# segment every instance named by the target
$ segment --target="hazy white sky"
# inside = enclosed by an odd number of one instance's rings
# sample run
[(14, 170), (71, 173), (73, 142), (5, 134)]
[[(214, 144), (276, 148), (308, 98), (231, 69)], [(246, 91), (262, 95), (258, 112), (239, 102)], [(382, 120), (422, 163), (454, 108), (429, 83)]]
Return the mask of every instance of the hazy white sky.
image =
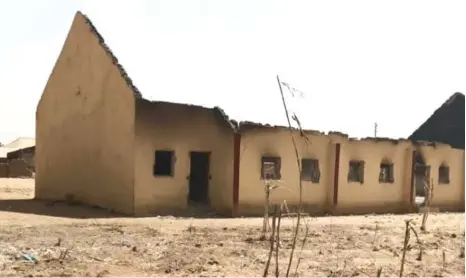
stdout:
[(305, 127), (324, 131), (338, 130), (356, 137), (373, 136), (373, 122), (379, 122), (379, 135), (389, 137), (407, 137), (454, 92), (466, 92), (466, 1), (395, 1), (328, 1), (216, 0), (212, 1), (178, 0), (119, 1), (1, 0), (0, 5), (0, 32), (2, 39), (0, 46), (0, 141), (5, 143), (19, 136), (34, 136), (36, 106), (77, 10), (81, 11), (89, 16), (145, 97), (150, 99), (198, 104), (208, 106), (220, 106), (234, 119), (283, 124), (285, 119), (277, 84), (276, 74), (307, 95), (293, 106)]

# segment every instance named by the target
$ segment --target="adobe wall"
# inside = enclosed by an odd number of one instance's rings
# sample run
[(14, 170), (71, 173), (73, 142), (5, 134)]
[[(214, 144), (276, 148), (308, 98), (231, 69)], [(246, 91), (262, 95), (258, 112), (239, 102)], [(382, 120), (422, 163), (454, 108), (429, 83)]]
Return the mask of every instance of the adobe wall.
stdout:
[[(350, 212), (357, 213), (386, 212), (402, 212), (409, 209), (411, 189), (412, 149), (410, 141), (396, 140), (384, 140), (370, 139), (358, 140), (338, 139), (337, 142), (341, 144), (340, 159), (340, 165), (338, 189), (338, 204), (335, 210), (341, 213), (346, 213)], [(360, 161), (364, 162), (363, 182), (350, 180), (349, 175), (350, 165), (351, 161)], [(381, 164), (392, 164), (393, 178), (391, 181), (380, 181)]]
[(22, 159), (14, 159), (9, 161), (7, 165), (8, 167), (8, 177), (14, 178), (21, 177), (33, 177), (33, 170), (28, 163), (28, 162)]
[[(137, 214), (141, 215), (154, 213), (167, 210), (182, 210), (187, 208), (187, 201), (189, 191), (190, 151), (210, 152), (210, 170), (209, 193), (210, 205), (217, 211), (231, 215), (233, 203), (233, 163), (234, 139), (233, 130), (220, 110), (188, 105), (163, 102), (152, 102), (145, 100), (138, 100), (136, 104), (136, 134), (135, 201)], [(156, 150), (168, 150), (173, 151), (175, 158), (173, 176), (153, 176), (153, 170)]]
[(9, 177), (9, 168), (8, 163), (0, 163), (0, 178), (5, 178)]
[[(325, 212), (337, 214), (385, 213), (411, 212), (415, 210), (414, 201), (413, 155), (418, 146), (410, 141), (401, 139), (397, 140), (382, 138), (367, 138), (359, 140), (350, 139), (347, 135), (335, 132), (325, 134), (314, 131), (304, 131), (308, 139), (307, 145), (299, 131), (294, 131), (300, 158), (318, 158), (321, 177), (319, 184), (303, 180), (303, 203), (305, 212), (316, 214)], [(270, 204), (279, 204), (285, 202), (294, 208), (299, 202), (299, 177), (295, 154), (289, 131), (286, 127), (276, 127), (257, 124), (247, 124), (243, 126), (240, 122), (241, 144), (239, 189), (239, 215), (262, 215), (265, 196), (264, 190), (265, 182), (261, 177), (261, 156), (275, 156), (281, 158), (281, 180), (272, 182), (280, 187), (271, 192)], [(451, 173), (451, 184), (439, 188), (433, 202), (446, 208), (464, 206), (464, 150), (434, 148), (432, 144), (423, 147), (429, 163), (436, 167), (443, 161), (450, 165)], [(362, 161), (364, 165), (362, 183), (349, 179), (350, 162)], [(385, 167), (390, 164), (392, 173), (390, 180), (381, 179), (381, 167)], [(439, 178), (433, 174), (434, 180)]]
[[(298, 168), (294, 149), (289, 132), (286, 128), (278, 128), (255, 125), (246, 126), (245, 124), (240, 124), (241, 141), (240, 154), (239, 201), (238, 211), (239, 215), (263, 215), (265, 197), (264, 196), (265, 180), (261, 178), (261, 156), (281, 157), (281, 180), (272, 182), (277, 188), (272, 191), (270, 198), (270, 204), (280, 204), (285, 201), (290, 208), (299, 205), (299, 184), (300, 174)], [(320, 178), (318, 183), (310, 181), (303, 181), (303, 204), (306, 212), (315, 214), (322, 213), (327, 209), (327, 205), (332, 198), (333, 192), (333, 169), (335, 148), (329, 137), (319, 133), (307, 132), (308, 143), (295, 132), (298, 151), (302, 158), (310, 158), (319, 160)]]
[(133, 214), (134, 149), (134, 99), (137, 92), (124, 71), (88, 18), (78, 12), (75, 17), (68, 35), (39, 102), (36, 114), (36, 171), (35, 196), (39, 199), (63, 200), (71, 197), (75, 200), (129, 214)]
[[(441, 144), (437, 144), (435, 145), (424, 145), (419, 147), (418, 149), (422, 154), (425, 161), (425, 164), (430, 166), (430, 177), (433, 182), (433, 197), (431, 202), (431, 206), (452, 210), (464, 210), (465, 202), (464, 198), (465, 180), (465, 154), (464, 150), (451, 148), (449, 145)], [(449, 183), (444, 183), (439, 180), (439, 167), (443, 165), (449, 167)]]

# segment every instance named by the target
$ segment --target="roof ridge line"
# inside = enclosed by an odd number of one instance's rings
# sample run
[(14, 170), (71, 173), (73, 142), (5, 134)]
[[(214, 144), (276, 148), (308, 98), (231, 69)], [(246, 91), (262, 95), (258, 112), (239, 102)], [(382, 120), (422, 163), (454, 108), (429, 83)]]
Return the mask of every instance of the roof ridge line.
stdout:
[(88, 16), (81, 12), (82, 11), (77, 11), (77, 14), (81, 15), (84, 19), (90, 30), (96, 37), (97, 38), (99, 43), (103, 48), (107, 54), (111, 59), (113, 63), (118, 69), (121, 75), (127, 84), (128, 86), (132, 91), (135, 98), (143, 98), (142, 94), (141, 93), (137, 87), (136, 87), (126, 71), (123, 67), (119, 62), (117, 57), (114, 54), (110, 48), (105, 42), (103, 36), (99, 33), (97, 29)]

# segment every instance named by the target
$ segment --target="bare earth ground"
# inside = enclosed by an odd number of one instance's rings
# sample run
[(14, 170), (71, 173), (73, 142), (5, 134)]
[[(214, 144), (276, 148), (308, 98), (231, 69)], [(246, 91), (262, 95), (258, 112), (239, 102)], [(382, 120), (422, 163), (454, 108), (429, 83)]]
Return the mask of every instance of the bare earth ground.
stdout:
[[(96, 209), (64, 205), (48, 206), (37, 201), (24, 200), (33, 197), (34, 180), (25, 179), (0, 179), (0, 276), (182, 276), (262, 276), (270, 244), (259, 240), (262, 222), (261, 218), (223, 219), (200, 219), (167, 217), (135, 218), (113, 217), (107, 213)], [(299, 276), (375, 276), (378, 268), (382, 266), (382, 276), (398, 276), (404, 237), (404, 219), (415, 219), (419, 227), (421, 215), (401, 215), (330, 217), (308, 218), (310, 235), (302, 253), (300, 240), (294, 261), (302, 257), (298, 272)], [(419, 234), (425, 249), (422, 261), (417, 260), (419, 250), (412, 235), (405, 270), (405, 276), (464, 276), (464, 213), (432, 214), (428, 221), (429, 232)], [(281, 232), (280, 275), (284, 275), (291, 243), (292, 219), (283, 219)], [(37, 259), (35, 263), (26, 259), (22, 255), (30, 255)], [(270, 274), (274, 275), (275, 266), (273, 258)]]

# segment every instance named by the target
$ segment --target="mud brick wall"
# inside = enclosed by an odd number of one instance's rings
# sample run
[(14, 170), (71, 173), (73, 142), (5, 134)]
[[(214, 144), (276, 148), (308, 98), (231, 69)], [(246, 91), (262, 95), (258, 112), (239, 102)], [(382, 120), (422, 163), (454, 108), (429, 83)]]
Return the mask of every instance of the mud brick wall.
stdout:
[(3, 178), (8, 177), (9, 173), (9, 165), (6, 163), (0, 163), (0, 178)]
[(22, 159), (14, 159), (9, 162), (9, 171), (8, 176), (12, 178), (19, 177), (33, 177), (32, 172), (30, 167), (26, 161)]

